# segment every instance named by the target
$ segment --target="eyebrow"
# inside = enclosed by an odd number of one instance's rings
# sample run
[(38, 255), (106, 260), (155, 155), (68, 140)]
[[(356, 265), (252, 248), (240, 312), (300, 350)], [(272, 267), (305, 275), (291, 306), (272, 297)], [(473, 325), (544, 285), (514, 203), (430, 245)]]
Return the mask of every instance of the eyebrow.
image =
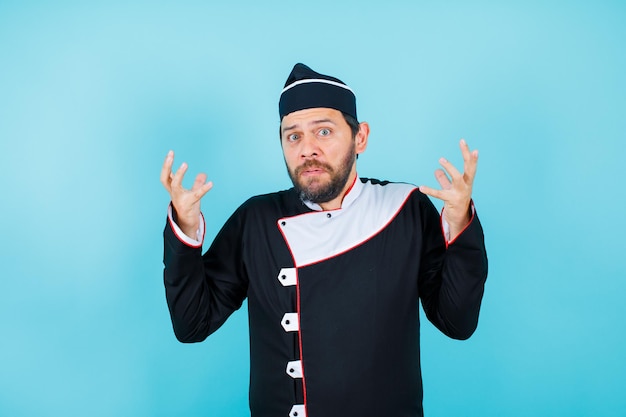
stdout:
[[(309, 125), (315, 125), (325, 123), (330, 123), (334, 125), (336, 125), (336, 123), (332, 120), (327, 118), (325, 119), (321, 119), (315, 120), (309, 123)], [(296, 125), (289, 126), (282, 128), (282, 133), (284, 133), (290, 130), (292, 130), (298, 127), (298, 124), (294, 124)]]

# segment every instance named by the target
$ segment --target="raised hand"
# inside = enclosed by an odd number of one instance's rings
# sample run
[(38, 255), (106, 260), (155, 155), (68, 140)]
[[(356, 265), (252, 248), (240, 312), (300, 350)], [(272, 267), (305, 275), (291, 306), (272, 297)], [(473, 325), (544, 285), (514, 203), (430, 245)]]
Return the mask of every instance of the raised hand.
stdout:
[(441, 190), (434, 189), (426, 186), (420, 186), (419, 190), (425, 194), (444, 201), (444, 209), (443, 214), (450, 227), (450, 238), (453, 239), (463, 230), (470, 220), (470, 211), (469, 207), (471, 200), (473, 182), (476, 173), (478, 156), (478, 150), (471, 151), (465, 140), (461, 138), (460, 143), (460, 147), (464, 162), (464, 173), (460, 172), (448, 161), (444, 158), (440, 158), (439, 162), (445, 170), (439, 169), (435, 170), (435, 176), (441, 187)]
[(176, 221), (181, 230), (192, 239), (196, 239), (196, 231), (198, 230), (200, 222), (200, 200), (213, 186), (213, 182), (207, 182), (207, 176), (203, 173), (198, 174), (191, 189), (185, 189), (182, 185), (183, 178), (188, 168), (187, 163), (182, 163), (176, 173), (171, 172), (174, 160), (174, 151), (169, 151), (165, 159), (162, 169), (160, 177), (161, 182), (170, 195), (173, 207), (176, 214)]

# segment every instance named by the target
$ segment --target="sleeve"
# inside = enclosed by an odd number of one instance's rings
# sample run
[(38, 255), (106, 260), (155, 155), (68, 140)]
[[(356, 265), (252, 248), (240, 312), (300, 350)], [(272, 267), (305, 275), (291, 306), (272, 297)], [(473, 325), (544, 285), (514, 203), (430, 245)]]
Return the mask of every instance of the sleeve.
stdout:
[(234, 311), (240, 308), (247, 294), (248, 282), (243, 260), (242, 247), (243, 214), (239, 208), (225, 224), (205, 254), (201, 254), (201, 246), (191, 245), (178, 237), (175, 231), (173, 219), (169, 216), (164, 231), (164, 282), (167, 302), (175, 335), (180, 342), (197, 342), (203, 340), (218, 329)]
[(467, 227), (451, 242), (447, 243), (443, 236), (441, 218), (428, 198), (424, 196), (420, 201), (423, 239), (419, 281), (420, 296), (426, 316), (438, 329), (451, 338), (464, 340), (470, 337), (476, 329), (488, 270), (488, 264), (482, 227), (475, 210)]

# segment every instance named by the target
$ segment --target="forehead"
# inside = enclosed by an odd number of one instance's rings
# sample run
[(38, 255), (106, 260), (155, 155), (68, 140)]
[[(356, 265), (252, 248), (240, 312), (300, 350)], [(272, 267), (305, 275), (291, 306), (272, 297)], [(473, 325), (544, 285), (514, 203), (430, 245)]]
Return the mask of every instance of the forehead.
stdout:
[(344, 118), (341, 112), (335, 109), (327, 108), (312, 108), (308, 109), (305, 109), (290, 113), (284, 116), (281, 123), (281, 127), (298, 126), (303, 126), (323, 120), (329, 120), (337, 124), (341, 123), (343, 121), (345, 122)]

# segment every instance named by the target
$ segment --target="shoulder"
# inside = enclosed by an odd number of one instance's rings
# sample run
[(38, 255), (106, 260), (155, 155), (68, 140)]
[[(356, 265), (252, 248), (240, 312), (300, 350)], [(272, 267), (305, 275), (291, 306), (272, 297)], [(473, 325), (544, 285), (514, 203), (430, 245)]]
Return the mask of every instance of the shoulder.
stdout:
[(397, 182), (385, 180), (381, 180), (372, 178), (359, 178), (363, 184), (364, 192), (378, 196), (382, 198), (389, 198), (393, 196), (405, 197), (406, 198), (413, 197), (419, 200), (424, 199), (428, 200), (427, 196), (420, 192), (418, 187), (413, 184), (405, 182)]
[(429, 197), (421, 192), (417, 186), (411, 183), (403, 182), (397, 182), (385, 180), (381, 180), (370, 178), (361, 178), (364, 193), (370, 201), (377, 201), (386, 206), (391, 205), (399, 209), (403, 208), (407, 208), (411, 206), (416, 207), (420, 210), (433, 210), (434, 206)]
[(240, 238), (247, 234), (251, 234), (259, 233), (269, 227), (275, 226), (277, 219), (283, 217), (285, 213), (293, 212), (298, 209), (298, 200), (296, 192), (291, 189), (276, 192), (258, 195), (249, 198), (245, 201), (231, 214), (222, 227), (220, 235), (237, 236)]
[(290, 189), (264, 194), (262, 194), (251, 197), (242, 204), (237, 211), (242, 214), (251, 215), (261, 215), (284, 216), (294, 213), (299, 214), (308, 209), (300, 200), (295, 190), (292, 188)]
[(385, 180), (381, 180), (372, 178), (365, 178), (361, 177), (360, 180), (364, 185), (365, 187), (369, 187), (372, 189), (376, 189), (384, 192), (385, 191), (408, 190), (417, 189), (416, 185), (404, 182), (397, 182)]

